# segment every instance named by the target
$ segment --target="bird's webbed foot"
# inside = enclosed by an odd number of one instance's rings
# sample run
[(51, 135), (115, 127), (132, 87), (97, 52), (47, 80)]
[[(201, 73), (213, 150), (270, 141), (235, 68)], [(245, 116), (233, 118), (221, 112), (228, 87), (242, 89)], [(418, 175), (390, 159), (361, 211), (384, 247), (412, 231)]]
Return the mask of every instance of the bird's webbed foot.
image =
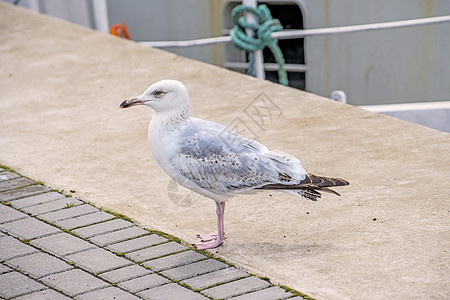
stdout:
[(197, 237), (201, 239), (201, 243), (196, 244), (192, 245), (198, 250), (202, 250), (214, 248), (220, 246), (223, 242), (224, 238), (219, 235), (217, 231), (215, 231), (205, 234), (198, 234)]

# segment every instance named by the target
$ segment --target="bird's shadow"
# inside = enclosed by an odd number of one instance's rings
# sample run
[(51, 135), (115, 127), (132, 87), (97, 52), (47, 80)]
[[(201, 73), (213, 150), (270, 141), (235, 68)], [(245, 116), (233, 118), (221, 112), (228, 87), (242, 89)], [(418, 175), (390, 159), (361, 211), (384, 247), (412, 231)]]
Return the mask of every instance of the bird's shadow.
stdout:
[(298, 258), (302, 258), (318, 256), (326, 253), (340, 251), (335, 245), (331, 244), (317, 244), (319, 243), (305, 244), (300, 243), (296, 244), (287, 244), (280, 241), (280, 243), (262, 242), (234, 243), (230, 246), (234, 249), (247, 250), (254, 255), (269, 258), (273, 256), (279, 259), (290, 259), (294, 256)]

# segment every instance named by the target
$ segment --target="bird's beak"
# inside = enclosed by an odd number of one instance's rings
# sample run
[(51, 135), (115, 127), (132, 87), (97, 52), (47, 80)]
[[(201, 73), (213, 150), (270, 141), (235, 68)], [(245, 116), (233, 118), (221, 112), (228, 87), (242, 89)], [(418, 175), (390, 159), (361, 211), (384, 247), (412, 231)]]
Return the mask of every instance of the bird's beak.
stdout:
[(124, 101), (120, 104), (120, 108), (126, 108), (138, 105), (142, 105), (146, 102), (148, 101), (144, 100), (140, 100), (137, 98), (133, 98)]

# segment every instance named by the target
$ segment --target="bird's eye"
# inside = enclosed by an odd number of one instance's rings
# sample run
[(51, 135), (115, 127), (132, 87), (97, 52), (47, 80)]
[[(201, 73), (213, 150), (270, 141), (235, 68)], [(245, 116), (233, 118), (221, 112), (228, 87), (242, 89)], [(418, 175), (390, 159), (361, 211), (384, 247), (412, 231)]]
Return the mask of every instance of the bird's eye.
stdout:
[(155, 90), (153, 93), (154, 96), (163, 96), (161, 95), (165, 94), (165, 92), (161, 90)]

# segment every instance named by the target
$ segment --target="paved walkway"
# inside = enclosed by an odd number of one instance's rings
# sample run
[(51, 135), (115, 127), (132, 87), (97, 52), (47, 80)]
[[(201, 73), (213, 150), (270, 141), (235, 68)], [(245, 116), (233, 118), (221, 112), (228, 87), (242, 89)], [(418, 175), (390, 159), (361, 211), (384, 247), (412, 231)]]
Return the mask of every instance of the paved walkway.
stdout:
[(78, 199), (67, 197), (36, 182), (0, 167), (0, 299), (183, 299), (221, 299), (225, 298), (242, 299), (303, 299), (302, 297), (216, 259), (209, 257), (206, 252), (196, 251), (181, 244), (176, 238), (144, 229), (123, 218), (101, 210)]

